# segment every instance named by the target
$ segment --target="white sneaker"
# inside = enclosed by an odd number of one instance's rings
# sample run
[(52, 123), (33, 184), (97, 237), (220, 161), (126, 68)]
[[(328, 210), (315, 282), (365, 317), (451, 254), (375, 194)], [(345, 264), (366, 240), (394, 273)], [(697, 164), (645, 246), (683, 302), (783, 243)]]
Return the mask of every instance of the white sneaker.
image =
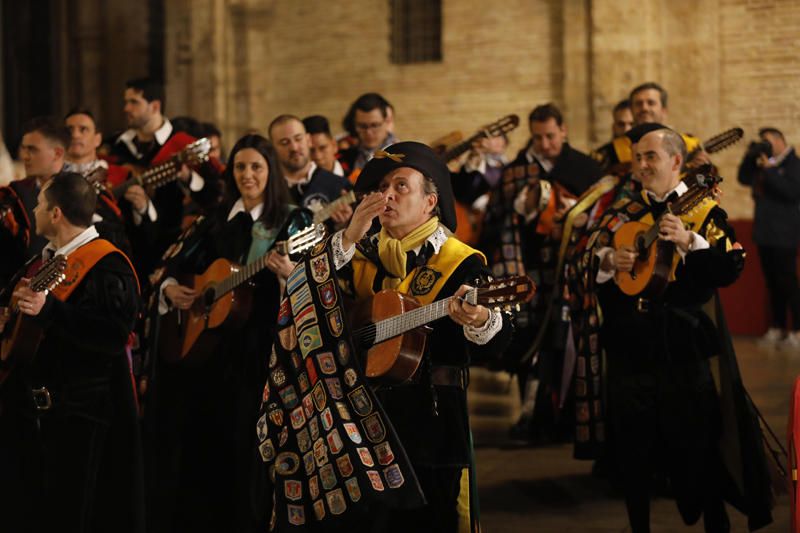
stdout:
[(775, 328), (769, 328), (767, 332), (761, 337), (757, 341), (759, 345), (766, 346), (770, 346), (774, 345), (780, 341), (783, 337), (783, 333), (781, 329)]

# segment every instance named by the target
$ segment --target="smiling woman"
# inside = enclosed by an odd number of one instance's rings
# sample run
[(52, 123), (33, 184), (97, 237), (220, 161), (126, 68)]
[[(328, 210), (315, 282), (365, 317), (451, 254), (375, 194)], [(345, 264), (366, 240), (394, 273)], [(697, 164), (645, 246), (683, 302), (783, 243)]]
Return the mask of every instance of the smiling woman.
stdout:
[[(276, 252), (276, 242), (284, 240), (311, 224), (311, 212), (291, 206), (287, 184), (278, 164), (272, 144), (261, 135), (245, 135), (232, 148), (225, 174), (225, 196), (220, 210), (213, 215), (211, 224), (196, 246), (187, 252), (180, 269), (171, 275), (193, 280), (180, 286), (175, 279), (167, 279), (161, 286), (165, 301), (170, 308), (161, 319), (161, 355), (194, 363), (192, 369), (171, 370), (167, 386), (162, 373), (161, 385), (180, 397), (193, 399), (191, 406), (182, 411), (172, 411), (166, 399), (158, 408), (171, 413), (171, 419), (163, 422), (183, 428), (204, 427), (203, 433), (179, 432), (173, 442), (159, 442), (159, 453), (166, 457), (180, 448), (180, 469), (162, 468), (157, 475), (159, 484), (175, 484), (184, 496), (180, 503), (157, 509), (159, 523), (170, 524), (170, 515), (188, 517), (187, 530), (247, 530), (255, 513), (268, 516), (268, 509), (251, 510), (247, 504), (256, 472), (251, 466), (253, 429), (266, 376), (263, 357), (270, 353), (279, 304), (281, 282), (294, 267), (290, 257)], [(198, 306), (216, 317), (216, 302), (232, 302), (233, 310), (222, 321), (203, 328), (184, 351), (184, 344), (190, 333), (182, 329), (177, 343), (170, 343), (169, 332), (179, 329), (174, 325), (190, 323)], [(252, 273), (244, 282), (234, 281), (245, 270)], [(201, 476), (193, 473), (197, 465), (206, 465)], [(210, 294), (214, 296), (204, 309), (201, 301)], [(210, 501), (218, 503), (212, 506), (201, 503)]]

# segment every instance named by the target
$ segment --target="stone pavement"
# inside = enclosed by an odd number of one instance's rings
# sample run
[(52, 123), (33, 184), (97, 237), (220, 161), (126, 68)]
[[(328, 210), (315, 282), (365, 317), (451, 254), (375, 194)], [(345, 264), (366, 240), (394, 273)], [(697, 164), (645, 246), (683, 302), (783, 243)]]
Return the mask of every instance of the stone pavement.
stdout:
[[(508, 397), (506, 409), (496, 400), (486, 405), (485, 393), (471, 392), (470, 399), (473, 415), (473, 425), (476, 436), (478, 473), (483, 533), (550, 532), (629, 532), (623, 498), (605, 481), (590, 476), (591, 463), (572, 460), (570, 445), (564, 445), (532, 448), (509, 441), (505, 436), (509, 421), (514, 418), (519, 407), (513, 398), (517, 386), (505, 380), (505, 390)], [(750, 338), (737, 338), (735, 342), (741, 371), (748, 391), (784, 445), (792, 384), (800, 371), (800, 354), (761, 347)], [(674, 501), (668, 498), (654, 499), (651, 509), (652, 533), (683, 532), (703, 532), (702, 522), (692, 527), (685, 526), (680, 519)], [(775, 523), (759, 531), (788, 532), (790, 527), (788, 495), (779, 495), (773, 514)], [(746, 518), (728, 506), (733, 532), (747, 532)], [(486, 378), (478, 372), (471, 383), (484, 390)], [(496, 414), (493, 421), (490, 414), (493, 410)]]

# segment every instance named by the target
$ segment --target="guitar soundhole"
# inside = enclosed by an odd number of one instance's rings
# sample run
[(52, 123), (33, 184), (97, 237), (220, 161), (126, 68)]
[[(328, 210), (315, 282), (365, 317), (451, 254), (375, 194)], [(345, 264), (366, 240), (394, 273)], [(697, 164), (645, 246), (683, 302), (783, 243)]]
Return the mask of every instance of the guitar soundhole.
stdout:
[(207, 309), (211, 308), (214, 303), (216, 299), (216, 295), (213, 287), (205, 290), (203, 296), (203, 300), (205, 308)]
[(645, 242), (644, 235), (639, 235), (636, 239), (636, 246), (635, 246), (638, 257), (639, 260), (643, 260), (647, 258), (648, 252), (648, 248)]

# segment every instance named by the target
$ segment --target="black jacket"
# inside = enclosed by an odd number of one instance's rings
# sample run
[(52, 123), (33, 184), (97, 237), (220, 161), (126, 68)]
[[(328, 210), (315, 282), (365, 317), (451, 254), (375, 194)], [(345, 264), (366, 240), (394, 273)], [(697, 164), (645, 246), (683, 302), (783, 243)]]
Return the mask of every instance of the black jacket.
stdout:
[(778, 167), (762, 169), (756, 165), (756, 155), (747, 153), (739, 166), (738, 177), (739, 182), (752, 187), (755, 206), (753, 237), (756, 243), (763, 246), (795, 248), (800, 244), (800, 159), (792, 148), (790, 152)]

